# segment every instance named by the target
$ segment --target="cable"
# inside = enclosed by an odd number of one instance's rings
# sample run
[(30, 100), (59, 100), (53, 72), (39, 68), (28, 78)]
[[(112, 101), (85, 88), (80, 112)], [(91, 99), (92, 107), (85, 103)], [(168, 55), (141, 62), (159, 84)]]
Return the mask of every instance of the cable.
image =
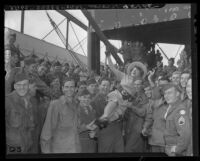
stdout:
[(80, 45), (84, 55), (86, 56), (86, 55), (82, 46), (83, 45), (81, 45), (79, 40), (73, 27), (71, 23), (72, 22), (69, 22), (75, 35), (77, 40)]
[[(74, 51), (76, 51), (80, 48), (81, 48), (79, 45), (78, 48)], [(82, 44), (82, 45), (85, 44), (86, 41), (85, 40)]]
[[(75, 45), (72, 49), (75, 49), (79, 44), (79, 43)], [(88, 37), (86, 37), (79, 42), (81, 43)]]
[[(55, 30), (54, 27), (50, 32), (45, 35), (41, 40), (44, 40), (49, 34)], [(56, 26), (58, 26), (64, 22), (66, 18), (65, 18)]]

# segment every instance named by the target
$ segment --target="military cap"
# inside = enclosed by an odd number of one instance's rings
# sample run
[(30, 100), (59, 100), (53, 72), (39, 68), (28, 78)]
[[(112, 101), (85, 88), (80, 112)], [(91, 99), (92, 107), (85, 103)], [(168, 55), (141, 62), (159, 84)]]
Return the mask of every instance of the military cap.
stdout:
[(97, 83), (95, 79), (93, 78), (92, 78), (87, 81), (87, 85), (94, 84), (96, 84)]
[(90, 95), (89, 91), (86, 89), (85, 89), (78, 94), (79, 97), (87, 95)]
[(29, 76), (26, 74), (22, 72), (20, 72), (16, 74), (14, 79), (14, 83), (15, 83), (25, 80), (29, 80)]

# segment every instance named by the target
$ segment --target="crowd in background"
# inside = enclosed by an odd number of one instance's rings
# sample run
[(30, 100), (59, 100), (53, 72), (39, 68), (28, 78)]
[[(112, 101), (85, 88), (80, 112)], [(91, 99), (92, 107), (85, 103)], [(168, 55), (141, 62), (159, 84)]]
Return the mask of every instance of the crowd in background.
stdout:
[(50, 62), (48, 59), (40, 58), (33, 54), (29, 56), (21, 58), (13, 46), (9, 46), (4, 49), (10, 52), (10, 56), (7, 62), (5, 79), (6, 119), (6, 141), (8, 154), (17, 153), (75, 153), (128, 152), (163, 152), (170, 156), (179, 155), (183, 156), (187, 155), (192, 156), (192, 98), (191, 55), (190, 51), (186, 48), (182, 51), (176, 67), (174, 64), (174, 58), (169, 58), (167, 66), (163, 66), (162, 59), (157, 59), (155, 67), (150, 69), (145, 63), (137, 62), (128, 62), (123, 66), (119, 66), (112, 64), (110, 57), (109, 51), (105, 52), (109, 60), (107, 65), (100, 65), (100, 74), (90, 71), (72, 63), (61, 63), (57, 60)]

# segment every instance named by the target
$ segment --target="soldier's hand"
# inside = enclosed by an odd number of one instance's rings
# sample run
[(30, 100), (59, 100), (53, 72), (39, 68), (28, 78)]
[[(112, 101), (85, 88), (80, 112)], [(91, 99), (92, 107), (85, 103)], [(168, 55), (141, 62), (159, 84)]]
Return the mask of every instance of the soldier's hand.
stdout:
[(172, 146), (166, 146), (165, 149), (165, 153), (169, 156), (175, 156), (175, 154), (176, 153), (172, 152)]
[(142, 133), (143, 136), (148, 136), (147, 129), (145, 128), (143, 128), (141, 133)]
[(151, 78), (155, 73), (155, 69), (151, 70), (153, 71), (149, 71), (148, 79), (149, 78)]

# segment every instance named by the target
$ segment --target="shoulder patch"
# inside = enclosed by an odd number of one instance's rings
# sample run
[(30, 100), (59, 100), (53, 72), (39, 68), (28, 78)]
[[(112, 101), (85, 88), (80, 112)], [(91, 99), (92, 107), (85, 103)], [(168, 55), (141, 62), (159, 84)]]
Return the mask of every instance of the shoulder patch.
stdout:
[(181, 110), (179, 113), (182, 115), (183, 115), (187, 112), (185, 110)]
[(185, 119), (182, 115), (178, 120), (178, 124), (180, 125), (184, 125), (185, 123)]

